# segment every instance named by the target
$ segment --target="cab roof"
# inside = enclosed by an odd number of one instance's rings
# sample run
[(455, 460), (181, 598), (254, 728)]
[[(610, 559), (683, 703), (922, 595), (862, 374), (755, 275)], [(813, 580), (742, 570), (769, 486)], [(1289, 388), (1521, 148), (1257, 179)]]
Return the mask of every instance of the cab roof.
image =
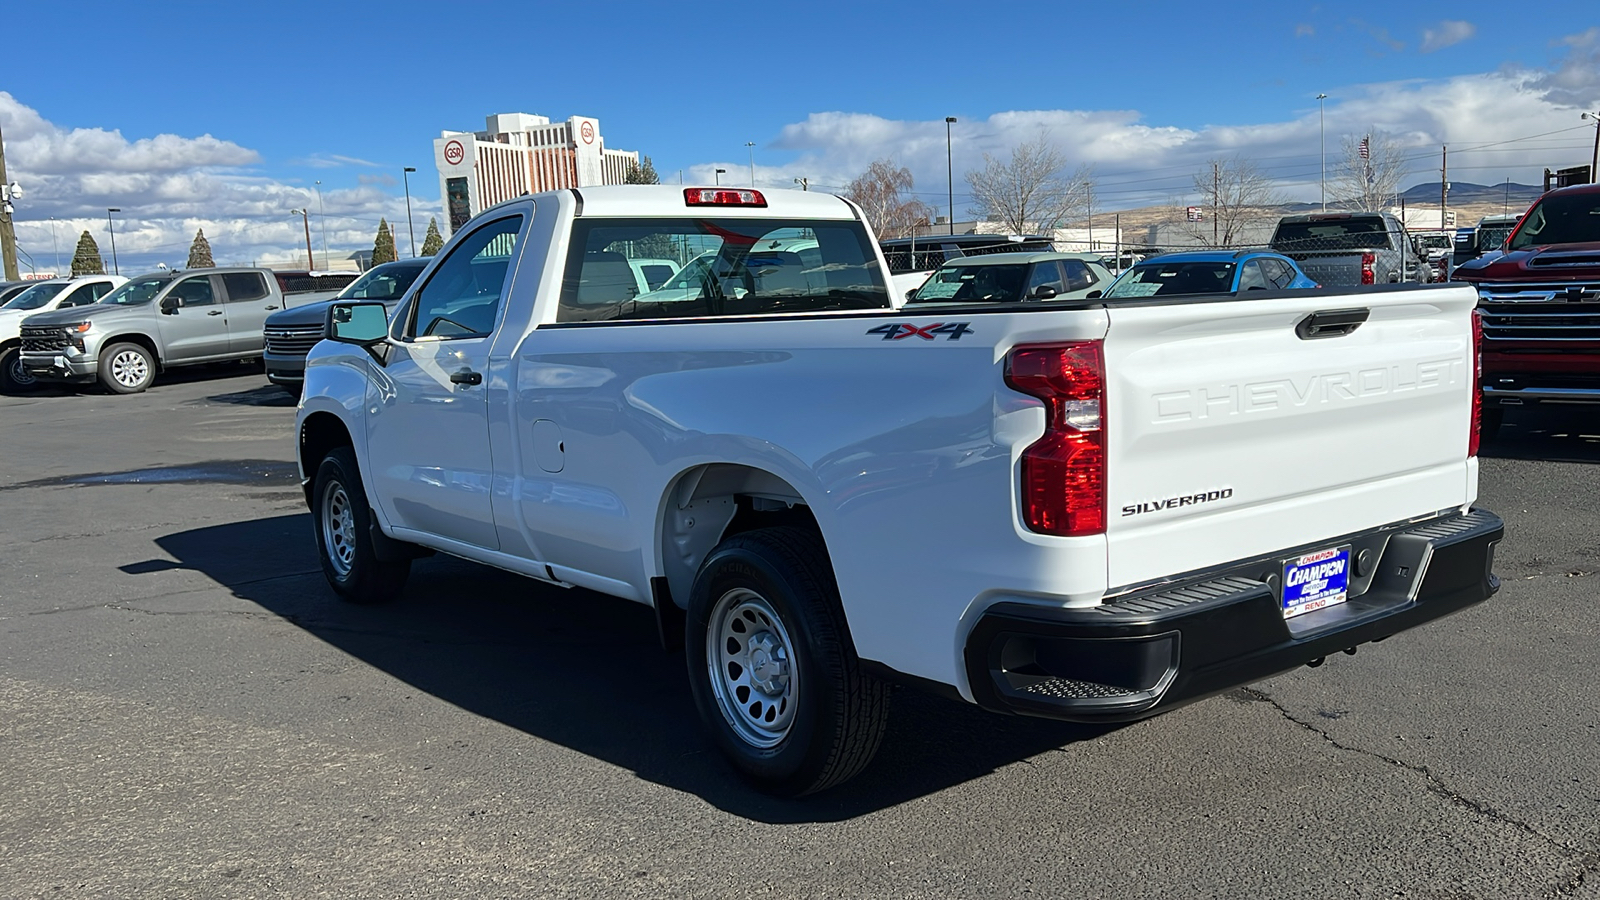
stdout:
[[(680, 217), (789, 218), (850, 221), (860, 219), (853, 206), (836, 195), (820, 192), (759, 188), (755, 189), (765, 201), (765, 206), (735, 205), (690, 206), (684, 193), (689, 190), (718, 190), (715, 185), (611, 185), (569, 189), (545, 193), (571, 195), (579, 201), (579, 215), (583, 217)], [(510, 206), (539, 195), (528, 195), (496, 206)], [(728, 185), (719, 189), (731, 191), (750, 191), (750, 188)]]
[(1060, 260), (1074, 260), (1101, 264), (1101, 257), (1095, 254), (1048, 251), (1011, 251), (961, 257), (947, 261), (942, 266), (949, 268), (965, 266), (1012, 265), (1021, 265)]

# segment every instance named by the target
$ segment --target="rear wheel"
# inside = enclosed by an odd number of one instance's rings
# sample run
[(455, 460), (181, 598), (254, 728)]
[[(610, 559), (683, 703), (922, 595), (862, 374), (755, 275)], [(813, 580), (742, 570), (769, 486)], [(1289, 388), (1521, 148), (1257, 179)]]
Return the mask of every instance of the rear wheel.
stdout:
[(154, 355), (144, 346), (132, 343), (118, 343), (104, 349), (101, 353), (98, 375), (99, 383), (111, 393), (126, 394), (142, 392), (153, 383), (156, 370)]
[(38, 384), (37, 379), (21, 365), (20, 346), (13, 346), (0, 351), (0, 393), (11, 394), (20, 394), (33, 390)]
[(372, 516), (352, 451), (346, 446), (328, 452), (318, 467), (313, 488), (313, 522), (321, 565), (328, 582), (341, 597), (354, 603), (371, 604), (386, 602), (398, 597), (409, 575), (410, 558), (388, 561), (378, 559), (371, 534)]
[(804, 529), (780, 526), (743, 533), (721, 543), (703, 563), (691, 593), (685, 643), (692, 692), (702, 719), (719, 746), (744, 776), (763, 791), (782, 796), (799, 796), (832, 787), (854, 777), (870, 762), (882, 739), (887, 720), (888, 686), (863, 674), (850, 641), (831, 568), (819, 535)]

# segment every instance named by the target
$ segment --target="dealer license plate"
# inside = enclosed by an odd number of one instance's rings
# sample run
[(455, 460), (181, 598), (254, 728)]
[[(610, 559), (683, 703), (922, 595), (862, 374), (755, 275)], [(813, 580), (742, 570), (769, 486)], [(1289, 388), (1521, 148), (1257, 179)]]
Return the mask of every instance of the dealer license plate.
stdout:
[(1283, 587), (1281, 597), (1284, 617), (1289, 618), (1345, 602), (1348, 597), (1351, 546), (1345, 546), (1324, 550), (1288, 560), (1284, 563)]

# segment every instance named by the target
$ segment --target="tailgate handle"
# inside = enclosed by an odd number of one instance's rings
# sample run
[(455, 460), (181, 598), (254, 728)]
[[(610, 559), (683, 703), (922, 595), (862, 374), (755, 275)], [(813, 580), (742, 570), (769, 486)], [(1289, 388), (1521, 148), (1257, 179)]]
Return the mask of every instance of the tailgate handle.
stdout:
[(1337, 337), (1351, 334), (1368, 319), (1371, 310), (1367, 308), (1355, 308), (1351, 309), (1329, 310), (1313, 312), (1298, 323), (1295, 329), (1297, 336), (1304, 340)]

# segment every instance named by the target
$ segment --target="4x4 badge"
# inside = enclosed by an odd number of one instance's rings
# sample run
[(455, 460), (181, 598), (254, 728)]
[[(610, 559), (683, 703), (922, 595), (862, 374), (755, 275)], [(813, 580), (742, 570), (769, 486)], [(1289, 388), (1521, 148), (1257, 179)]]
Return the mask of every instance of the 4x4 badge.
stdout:
[(974, 333), (967, 321), (956, 323), (935, 323), (921, 326), (908, 323), (892, 323), (869, 329), (865, 334), (879, 334), (884, 341), (901, 340), (914, 336), (926, 340), (935, 340), (937, 335), (946, 335), (947, 340), (959, 340), (963, 335)]

